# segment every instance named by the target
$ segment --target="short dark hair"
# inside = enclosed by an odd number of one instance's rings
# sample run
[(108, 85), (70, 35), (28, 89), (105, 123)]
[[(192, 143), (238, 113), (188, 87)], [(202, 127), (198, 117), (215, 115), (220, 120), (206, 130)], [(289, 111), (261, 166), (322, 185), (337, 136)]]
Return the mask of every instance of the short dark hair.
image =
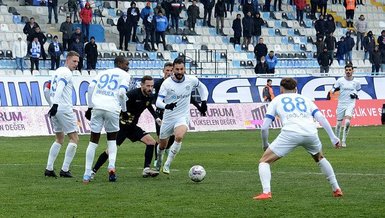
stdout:
[(280, 87), (281, 85), (284, 89), (289, 90), (294, 90), (297, 86), (297, 81), (295, 79), (288, 77), (290, 78), (283, 78), (280, 83)]
[(95, 38), (96, 37), (92, 36), (91, 35), (90, 40), (93, 39), (95, 40)]
[(145, 81), (149, 80), (153, 80), (153, 78), (151, 76), (147, 75), (143, 76), (141, 79), (141, 83), (144, 84), (145, 82)]
[(173, 67), (174, 66), (177, 64), (181, 64), (185, 65), (185, 61), (184, 58), (180, 57), (179, 57), (175, 59), (173, 63)]
[(173, 63), (169, 62), (167, 62), (164, 64), (164, 68), (169, 67), (173, 67)]
[(114, 66), (117, 67), (122, 63), (123, 63), (128, 60), (123, 56), (120, 55), (116, 57), (114, 61)]
[(344, 68), (346, 69), (347, 68), (352, 68), (353, 69), (354, 68), (352, 63), (348, 62), (345, 66)]
[(77, 52), (73, 51), (69, 51), (67, 54), (67, 58), (75, 56), (80, 57), (80, 56)]
[(273, 82), (272, 81), (271, 79), (267, 79), (267, 83), (269, 82)]

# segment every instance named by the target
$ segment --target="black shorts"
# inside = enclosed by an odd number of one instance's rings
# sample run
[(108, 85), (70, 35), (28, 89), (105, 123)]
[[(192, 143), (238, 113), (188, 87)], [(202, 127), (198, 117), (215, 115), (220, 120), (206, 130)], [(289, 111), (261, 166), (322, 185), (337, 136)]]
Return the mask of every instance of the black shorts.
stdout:
[(145, 135), (149, 134), (136, 125), (124, 125), (120, 124), (120, 129), (118, 132), (116, 141), (118, 146), (119, 146), (123, 143), (126, 138), (131, 139), (129, 140), (133, 142), (140, 141)]

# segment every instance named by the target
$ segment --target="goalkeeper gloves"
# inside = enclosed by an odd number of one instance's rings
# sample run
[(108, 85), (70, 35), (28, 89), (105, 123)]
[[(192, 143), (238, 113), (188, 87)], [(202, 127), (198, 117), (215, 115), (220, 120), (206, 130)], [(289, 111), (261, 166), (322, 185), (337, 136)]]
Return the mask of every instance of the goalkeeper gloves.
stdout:
[(50, 117), (51, 117), (55, 116), (57, 112), (58, 104), (53, 104), (51, 108), (48, 113)]
[(207, 108), (207, 101), (203, 101), (202, 100), (201, 105), (199, 109), (200, 112), (202, 116), (206, 116)]
[(92, 109), (92, 108), (88, 108), (86, 112), (85, 113), (85, 117), (88, 121), (89, 120), (91, 119)]
[(358, 95), (354, 93), (350, 94), (351, 99), (358, 99)]
[(176, 103), (171, 103), (166, 105), (165, 108), (166, 109), (173, 110), (177, 103), (175, 102)]

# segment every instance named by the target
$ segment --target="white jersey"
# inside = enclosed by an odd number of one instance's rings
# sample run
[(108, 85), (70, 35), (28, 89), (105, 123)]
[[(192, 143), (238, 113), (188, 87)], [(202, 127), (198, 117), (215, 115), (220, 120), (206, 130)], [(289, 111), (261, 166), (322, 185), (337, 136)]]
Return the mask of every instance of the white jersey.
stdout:
[(92, 95), (93, 108), (98, 109), (119, 113), (121, 111), (121, 107), (119, 99), (119, 92), (125, 93), (128, 88), (130, 81), (130, 75), (126, 72), (119, 68), (113, 68), (115, 69), (110, 69), (99, 73), (91, 82), (90, 86), (94, 88)]
[(317, 129), (313, 119), (314, 114), (319, 111), (316, 105), (308, 98), (302, 95), (295, 93), (285, 93), (279, 95), (273, 99), (269, 105), (267, 110), (266, 117), (274, 120), (277, 115), (279, 116), (283, 124), (282, 131), (288, 131), (296, 133), (300, 135), (308, 135), (317, 133)]
[(351, 80), (350, 81), (345, 78), (346, 77), (340, 77), (336, 82), (333, 87), (334, 89), (339, 88), (340, 88), (340, 94), (338, 100), (338, 104), (341, 105), (347, 105), (355, 102), (356, 99), (352, 99), (350, 96), (350, 94), (356, 94), (361, 90), (361, 86), (359, 82), (355, 79), (354, 78)]
[(55, 72), (51, 80), (51, 85), (49, 93), (50, 98), (50, 102), (53, 104), (58, 104), (58, 111), (68, 111), (68, 112), (72, 111), (73, 105), (72, 100), (73, 82), (72, 77), (72, 73), (70, 69), (66, 67), (59, 67)]
[(190, 103), (191, 93), (193, 89), (200, 85), (200, 81), (194, 76), (189, 75), (185, 75), (183, 82), (178, 82), (174, 81), (171, 77), (167, 78), (162, 84), (159, 91), (158, 96), (164, 99), (164, 104), (177, 103), (176, 106), (173, 110), (165, 110), (163, 117), (163, 120), (169, 120), (174, 118), (190, 116)]

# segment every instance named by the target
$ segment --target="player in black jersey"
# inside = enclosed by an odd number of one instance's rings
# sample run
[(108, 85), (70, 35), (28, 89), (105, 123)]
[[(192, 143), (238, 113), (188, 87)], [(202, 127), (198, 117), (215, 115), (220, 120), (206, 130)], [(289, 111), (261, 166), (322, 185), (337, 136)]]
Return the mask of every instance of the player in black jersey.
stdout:
[[(152, 137), (152, 136), (140, 128), (137, 124), (140, 116), (145, 109), (148, 109), (153, 116), (157, 123), (161, 124), (161, 119), (157, 115), (152, 105), (154, 98), (152, 94), (153, 90), (154, 82), (153, 78), (150, 76), (143, 76), (141, 80), (141, 87), (133, 89), (127, 92), (127, 98), (126, 104), (128, 116), (128, 119), (122, 119), (122, 115), (120, 118), (120, 129), (117, 136), (117, 145), (119, 146), (123, 143), (126, 138), (130, 139), (133, 142), (139, 141), (143, 142), (146, 146), (145, 153), (144, 167), (143, 172), (143, 177), (147, 177), (151, 176), (153, 177), (157, 176), (159, 172), (150, 169), (150, 166), (156, 142)], [(108, 154), (104, 151), (99, 157), (93, 169), (93, 173), (95, 174), (108, 158)]]

